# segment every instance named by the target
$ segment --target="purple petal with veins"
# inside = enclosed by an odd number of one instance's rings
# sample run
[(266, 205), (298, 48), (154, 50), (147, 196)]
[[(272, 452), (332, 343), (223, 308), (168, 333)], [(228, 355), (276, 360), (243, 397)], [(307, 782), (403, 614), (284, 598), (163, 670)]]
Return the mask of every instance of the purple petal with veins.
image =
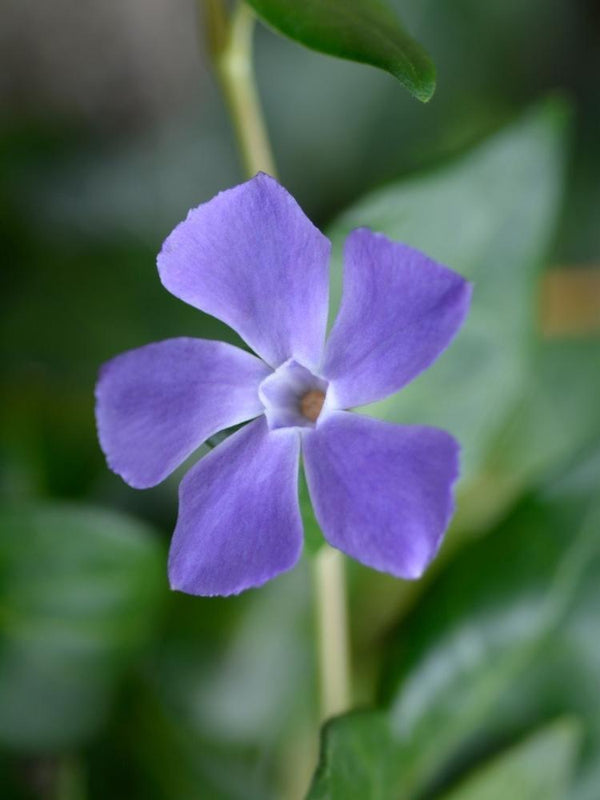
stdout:
[(98, 382), (96, 412), (100, 441), (110, 466), (134, 487), (154, 486), (184, 461), (202, 442), (221, 430), (258, 417), (226, 439), (188, 472), (181, 483), (179, 514), (168, 562), (172, 587), (195, 595), (229, 595), (260, 585), (296, 564), (302, 548), (302, 526), (297, 495), (300, 443), (315, 514), (330, 544), (369, 566), (402, 578), (417, 578), (435, 556), (454, 509), (453, 487), (458, 475), (458, 445), (448, 433), (433, 428), (393, 425), (342, 410), (378, 400), (402, 388), (435, 360), (455, 336), (468, 311), (472, 288), (462, 277), (411, 248), (362, 228), (349, 235), (345, 251), (344, 288), (340, 310), (326, 345), (329, 241), (313, 226), (292, 197), (274, 179), (262, 174), (194, 209), (166, 240), (158, 260), (161, 281), (174, 295), (230, 324), (261, 358), (224, 343), (182, 338), (149, 345), (118, 356), (104, 366)]

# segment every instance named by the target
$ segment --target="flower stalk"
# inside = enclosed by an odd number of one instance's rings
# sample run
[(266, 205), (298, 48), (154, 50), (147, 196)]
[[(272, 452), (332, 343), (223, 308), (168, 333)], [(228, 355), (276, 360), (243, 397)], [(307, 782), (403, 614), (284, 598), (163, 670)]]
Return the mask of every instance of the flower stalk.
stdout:
[(320, 679), (320, 711), (322, 721), (350, 709), (351, 703), (351, 688), (345, 568), (343, 554), (325, 544), (314, 558), (314, 576), (319, 673)]
[(260, 170), (276, 177), (276, 170), (263, 116), (254, 77), (253, 60), (253, 39), (255, 15), (246, 3), (239, 1), (229, 18), (222, 0), (203, 0), (207, 39), (211, 58), (229, 109), (245, 171), (250, 178)]

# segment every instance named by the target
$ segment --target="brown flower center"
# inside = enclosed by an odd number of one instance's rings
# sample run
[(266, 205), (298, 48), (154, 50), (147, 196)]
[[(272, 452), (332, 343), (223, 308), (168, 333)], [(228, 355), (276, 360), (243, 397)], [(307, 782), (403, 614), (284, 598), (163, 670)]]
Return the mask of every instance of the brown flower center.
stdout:
[(323, 407), (325, 399), (325, 393), (316, 389), (312, 389), (302, 396), (300, 400), (300, 410), (303, 416), (315, 423)]

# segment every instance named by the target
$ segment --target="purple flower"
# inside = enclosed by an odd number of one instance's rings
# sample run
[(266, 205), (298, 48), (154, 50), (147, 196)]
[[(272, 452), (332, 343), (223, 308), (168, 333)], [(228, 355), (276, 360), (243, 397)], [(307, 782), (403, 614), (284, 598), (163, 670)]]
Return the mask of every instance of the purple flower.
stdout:
[(158, 484), (207, 439), (223, 429), (251, 420), (193, 466), (181, 482), (179, 514), (170, 552), (169, 573), (173, 588), (199, 595), (230, 595), (263, 583), (295, 565), (301, 552), (303, 535), (297, 490), (300, 451), (317, 520), (330, 544), (367, 565), (399, 577), (416, 579), (435, 555), (453, 511), (452, 488), (458, 474), (458, 444), (447, 432), (429, 427), (395, 425), (349, 412), (350, 408), (372, 403), (402, 388), (435, 360), (455, 336), (469, 308), (471, 286), (460, 276), (413, 249), (365, 229), (353, 230), (345, 244), (344, 288), (340, 311), (327, 340), (329, 242), (310, 222), (292, 197), (273, 179), (261, 173), (248, 182), (224, 192), (189, 213), (166, 240), (157, 262), (163, 285), (178, 298), (226, 322), (242, 336), (257, 356), (226, 343), (182, 337), (152, 344), (119, 355), (103, 366), (97, 388), (97, 419), (100, 441), (110, 467), (131, 485), (140, 489)]

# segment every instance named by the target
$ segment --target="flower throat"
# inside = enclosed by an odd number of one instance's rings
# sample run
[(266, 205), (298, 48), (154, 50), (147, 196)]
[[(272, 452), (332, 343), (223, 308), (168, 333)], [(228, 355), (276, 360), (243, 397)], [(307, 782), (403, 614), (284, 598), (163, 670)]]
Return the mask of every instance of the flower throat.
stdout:
[(316, 422), (320, 414), (324, 404), (325, 398), (325, 393), (318, 389), (311, 389), (302, 396), (300, 400), (300, 410), (303, 416), (312, 422)]

